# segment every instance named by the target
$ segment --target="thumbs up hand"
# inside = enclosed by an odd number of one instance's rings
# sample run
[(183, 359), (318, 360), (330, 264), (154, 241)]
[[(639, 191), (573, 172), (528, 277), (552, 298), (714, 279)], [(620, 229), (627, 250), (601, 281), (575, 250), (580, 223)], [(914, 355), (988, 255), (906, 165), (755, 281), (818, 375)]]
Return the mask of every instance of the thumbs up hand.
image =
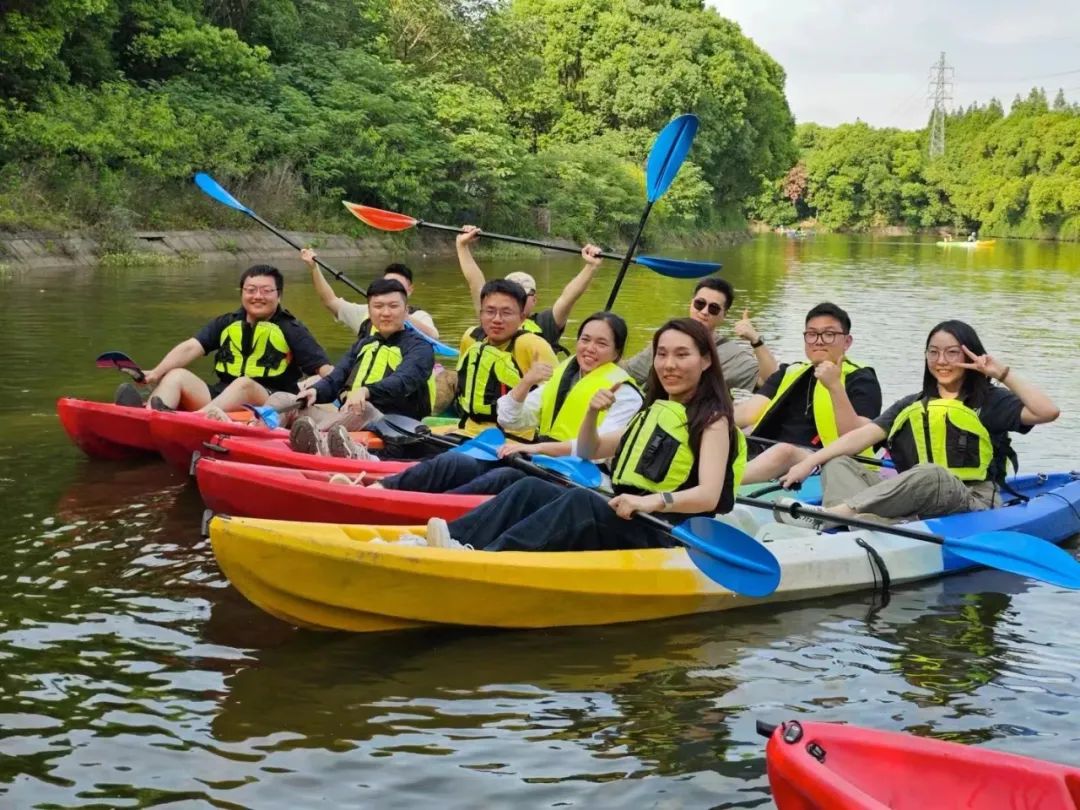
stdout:
[(750, 319), (749, 308), (745, 308), (740, 320), (734, 324), (733, 331), (736, 336), (751, 343), (756, 342), (760, 336)]
[(615, 393), (622, 383), (617, 383), (609, 389), (601, 389), (594, 394), (589, 404), (589, 411), (598, 412), (607, 410), (615, 403)]
[(550, 379), (553, 373), (553, 367), (551, 364), (541, 361), (538, 351), (534, 351), (531, 364), (525, 372), (522, 380), (527, 382), (530, 388), (543, 383)]

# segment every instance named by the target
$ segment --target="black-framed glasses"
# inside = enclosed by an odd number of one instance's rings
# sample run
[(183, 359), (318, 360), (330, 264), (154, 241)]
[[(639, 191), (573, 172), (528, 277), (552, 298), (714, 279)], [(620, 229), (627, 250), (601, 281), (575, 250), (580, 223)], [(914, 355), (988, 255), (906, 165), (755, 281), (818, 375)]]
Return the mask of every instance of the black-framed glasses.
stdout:
[(833, 345), (838, 338), (848, 334), (845, 332), (829, 330), (819, 332), (817, 331), (808, 330), (803, 333), (804, 342), (808, 344), (814, 344), (819, 342), (823, 345)]
[(723, 312), (724, 307), (714, 302), (709, 302), (702, 298), (695, 298), (692, 303), (695, 310), (700, 312), (707, 308), (708, 313), (713, 316), (718, 316)]

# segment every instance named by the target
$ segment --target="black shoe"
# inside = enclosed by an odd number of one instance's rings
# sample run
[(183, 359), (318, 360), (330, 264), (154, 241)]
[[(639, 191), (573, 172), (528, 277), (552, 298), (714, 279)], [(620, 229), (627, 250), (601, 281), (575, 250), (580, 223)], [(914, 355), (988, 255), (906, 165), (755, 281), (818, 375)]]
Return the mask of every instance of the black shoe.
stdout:
[(150, 407), (154, 410), (168, 412), (173, 412), (175, 409), (166, 405), (159, 396), (151, 396), (149, 401)]
[(126, 382), (117, 387), (114, 397), (114, 403), (122, 406), (139, 408), (143, 407), (143, 399), (135, 386), (132, 383)]

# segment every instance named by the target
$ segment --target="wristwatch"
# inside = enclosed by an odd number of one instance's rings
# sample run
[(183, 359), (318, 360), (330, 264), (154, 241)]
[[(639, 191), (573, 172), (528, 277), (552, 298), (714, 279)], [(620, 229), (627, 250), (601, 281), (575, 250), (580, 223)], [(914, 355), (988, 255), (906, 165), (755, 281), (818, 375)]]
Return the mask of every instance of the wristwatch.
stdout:
[(663, 511), (667, 511), (673, 506), (674, 502), (673, 494), (670, 492), (660, 492), (663, 502)]
[(755, 341), (749, 343), (750, 347), (755, 349), (761, 347), (765, 342), (764, 338), (759, 335), (758, 339)]

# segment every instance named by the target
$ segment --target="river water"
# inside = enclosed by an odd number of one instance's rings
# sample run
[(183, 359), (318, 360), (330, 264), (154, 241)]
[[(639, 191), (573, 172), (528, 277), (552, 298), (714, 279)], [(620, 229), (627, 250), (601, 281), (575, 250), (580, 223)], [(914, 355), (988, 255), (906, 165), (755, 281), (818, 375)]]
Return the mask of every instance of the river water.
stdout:
[[(119, 378), (92, 365), (99, 352), (120, 348), (148, 366), (215, 314), (237, 307), (237, 265), (0, 273), (6, 343), (0, 405), (0, 807), (304, 807), (319, 804), (383, 807), (771, 807), (755, 719), (815, 718), (904, 730), (1080, 765), (1077, 725), (1068, 719), (1080, 696), (1080, 594), (986, 570), (894, 592), (887, 604), (870, 594), (640, 625), (531, 632), (442, 631), (365, 637), (297, 631), (263, 614), (227, 585), (199, 533), (200, 501), (192, 485), (160, 463), (129, 465), (90, 461), (69, 444), (54, 414), (57, 396), (109, 398)], [(819, 300), (835, 300), (853, 315), (853, 359), (876, 366), (888, 402), (919, 387), (925, 333), (938, 320), (957, 316), (974, 324), (991, 352), (1049, 391), (1065, 415), (1016, 442), (1025, 472), (1080, 468), (1080, 379), (1072, 375), (1080, 339), (1080, 246), (1000, 241), (991, 249), (970, 252), (907, 241), (818, 237), (801, 241), (765, 236), (719, 253), (739, 297), (782, 360), (801, 357), (802, 315)], [(639, 347), (663, 318), (684, 313), (690, 286), (633, 267), (616, 308), (632, 321), (631, 349)], [(469, 325), (469, 309), (456, 268), (445, 260), (417, 259), (417, 301), (434, 314), (448, 343)], [(299, 263), (286, 265), (286, 302), (337, 357), (351, 336), (324, 316)], [(578, 265), (573, 259), (481, 260), (487, 268), (532, 272), (549, 304)], [(609, 268), (574, 312), (578, 319), (603, 305), (613, 276)], [(375, 268), (340, 265), (362, 282)]]

